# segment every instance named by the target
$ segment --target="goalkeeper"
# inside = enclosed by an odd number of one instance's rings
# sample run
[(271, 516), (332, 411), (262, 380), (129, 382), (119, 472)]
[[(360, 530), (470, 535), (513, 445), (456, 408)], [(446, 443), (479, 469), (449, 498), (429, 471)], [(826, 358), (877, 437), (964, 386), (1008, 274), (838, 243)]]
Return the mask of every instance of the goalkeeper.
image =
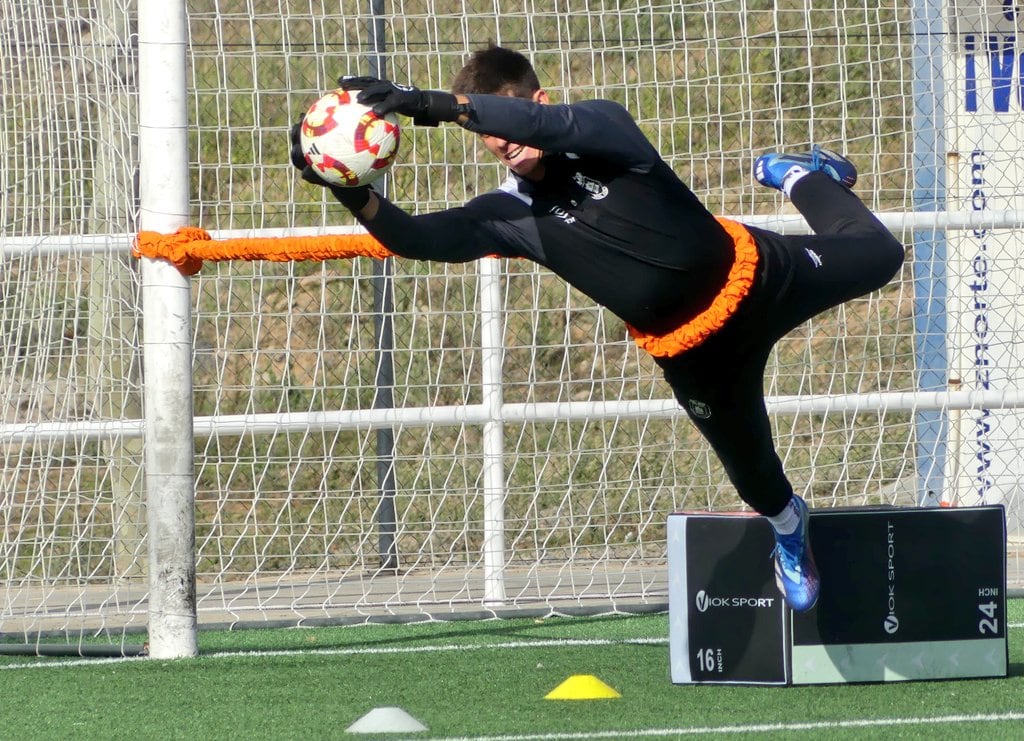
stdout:
[(305, 180), (328, 188), (374, 237), (395, 254), (414, 259), (461, 263), (490, 255), (530, 259), (541, 264), (623, 319), (635, 340), (654, 357), (682, 407), (713, 448), (742, 500), (770, 520), (776, 532), (775, 571), (780, 590), (793, 610), (809, 610), (816, 602), (820, 583), (807, 534), (808, 506), (793, 490), (776, 452), (763, 395), (763, 375), (772, 346), (784, 335), (819, 312), (884, 286), (901, 267), (905, 249), (850, 190), (857, 173), (850, 160), (816, 146), (807, 154), (766, 154), (756, 161), (753, 174), (759, 183), (785, 192), (816, 234), (788, 236), (714, 217), (663, 160), (622, 105), (606, 100), (552, 104), (525, 55), (494, 45), (474, 53), (453, 81), (452, 93), (422, 90), (372, 78), (343, 78), (339, 83), (380, 114), (396, 112), (428, 126), (451, 121), (480, 136), (485, 147), (511, 171), (504, 183), (456, 208), (413, 217), (367, 187), (344, 188), (326, 185), (305, 162), (293, 128), (292, 160)]

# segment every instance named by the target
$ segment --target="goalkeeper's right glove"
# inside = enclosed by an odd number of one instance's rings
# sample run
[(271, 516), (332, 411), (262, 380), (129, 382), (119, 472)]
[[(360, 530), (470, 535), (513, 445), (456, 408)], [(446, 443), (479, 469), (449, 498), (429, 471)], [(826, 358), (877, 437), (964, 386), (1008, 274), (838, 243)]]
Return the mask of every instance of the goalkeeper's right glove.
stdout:
[(290, 159), (294, 167), (301, 171), (300, 177), (307, 182), (328, 189), (339, 203), (355, 213), (359, 211), (369, 203), (371, 189), (369, 185), (346, 187), (333, 185), (320, 178), (315, 169), (307, 162), (301, 146), (300, 134), (301, 130), (301, 121), (293, 126), (290, 133), (291, 143)]
[(463, 115), (473, 117), (472, 105), (459, 103), (455, 95), (447, 92), (432, 90), (422, 90), (412, 85), (400, 85), (391, 81), (365, 76), (350, 77), (345, 75), (337, 81), (344, 90), (358, 90), (357, 102), (371, 106), (375, 114), (382, 116), (392, 113), (398, 113), (413, 118), (413, 124), (424, 126), (437, 126), (442, 122), (455, 122)]

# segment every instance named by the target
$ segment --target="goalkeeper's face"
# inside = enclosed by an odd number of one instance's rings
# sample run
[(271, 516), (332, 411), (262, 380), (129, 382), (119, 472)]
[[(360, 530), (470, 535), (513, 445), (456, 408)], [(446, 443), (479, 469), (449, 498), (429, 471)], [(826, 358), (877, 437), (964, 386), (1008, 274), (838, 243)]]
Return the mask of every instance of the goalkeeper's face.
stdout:
[[(540, 149), (523, 145), (493, 136), (487, 135), (481, 135), (485, 147), (504, 164), (519, 176), (529, 180), (538, 180), (543, 176), (542, 158), (544, 153)], [(549, 98), (545, 91), (539, 90), (532, 95), (532, 101), (542, 104), (548, 104)]]

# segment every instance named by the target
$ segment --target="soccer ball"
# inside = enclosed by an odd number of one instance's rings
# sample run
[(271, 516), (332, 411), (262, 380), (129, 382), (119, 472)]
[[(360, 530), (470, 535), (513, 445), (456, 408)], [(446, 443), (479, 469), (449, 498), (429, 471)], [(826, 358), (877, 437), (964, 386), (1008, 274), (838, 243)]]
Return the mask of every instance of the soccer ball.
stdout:
[(338, 89), (328, 93), (313, 103), (305, 115), (300, 130), (301, 147), (307, 163), (313, 167), (319, 177), (329, 184), (346, 187), (364, 186), (374, 182), (388, 170), (396, 157), (400, 138), (400, 129), (397, 118), (393, 113), (381, 118), (373, 113), (372, 109), (356, 101), (354, 92)]

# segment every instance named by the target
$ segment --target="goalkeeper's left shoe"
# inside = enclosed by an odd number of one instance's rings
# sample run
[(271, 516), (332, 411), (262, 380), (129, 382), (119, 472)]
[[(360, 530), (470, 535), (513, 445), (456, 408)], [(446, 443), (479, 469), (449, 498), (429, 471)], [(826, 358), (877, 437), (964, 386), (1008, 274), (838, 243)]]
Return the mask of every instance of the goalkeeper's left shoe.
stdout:
[(792, 534), (781, 534), (776, 532), (776, 547), (774, 551), (776, 581), (780, 591), (791, 609), (797, 612), (803, 612), (812, 608), (818, 599), (819, 589), (819, 576), (810, 546), (808, 530), (809, 510), (802, 498), (794, 494), (791, 504), (795, 509), (801, 522)]
[(755, 161), (754, 170), (755, 179), (762, 185), (784, 191), (788, 193), (787, 180), (801, 174), (817, 171), (823, 172), (836, 181), (850, 188), (857, 182), (857, 169), (850, 160), (830, 150), (814, 145), (809, 153), (795, 154), (773, 153), (762, 155)]

